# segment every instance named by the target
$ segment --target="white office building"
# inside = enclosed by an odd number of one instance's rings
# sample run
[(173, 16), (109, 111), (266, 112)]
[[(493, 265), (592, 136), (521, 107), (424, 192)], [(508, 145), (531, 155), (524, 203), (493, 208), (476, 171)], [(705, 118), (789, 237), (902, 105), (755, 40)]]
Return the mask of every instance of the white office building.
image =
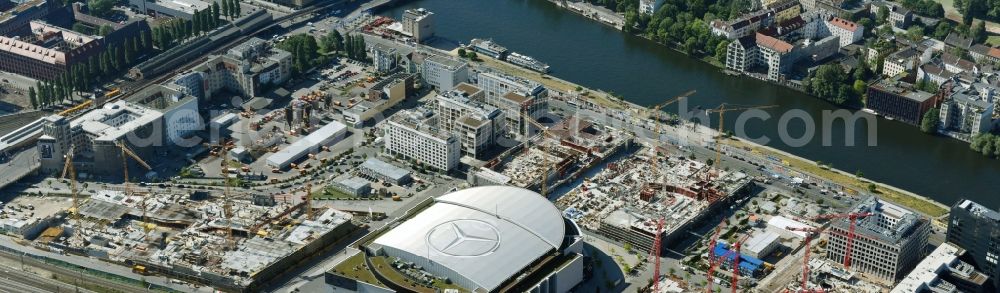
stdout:
[(451, 57), (439, 55), (430, 55), (424, 61), (422, 69), (422, 75), (425, 82), (434, 87), (439, 91), (445, 91), (453, 89), (456, 85), (469, 80), (468, 65), (463, 61)]
[(389, 118), (385, 130), (385, 149), (391, 155), (399, 155), (407, 159), (411, 159), (439, 170), (449, 171), (459, 166), (462, 149), (460, 140), (452, 134), (442, 129), (437, 126), (437, 118), (429, 111), (417, 109), (417, 110), (402, 111)]

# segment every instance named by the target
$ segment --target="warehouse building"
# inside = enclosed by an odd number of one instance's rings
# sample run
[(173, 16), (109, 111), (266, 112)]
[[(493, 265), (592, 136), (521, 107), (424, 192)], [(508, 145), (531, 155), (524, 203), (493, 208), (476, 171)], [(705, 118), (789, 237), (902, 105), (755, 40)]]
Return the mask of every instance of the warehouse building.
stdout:
[(206, 9), (211, 8), (211, 1), (191, 0), (128, 0), (130, 7), (149, 15), (172, 17), (191, 20), (195, 12)]
[[(869, 197), (859, 202), (850, 212), (855, 213), (871, 213), (871, 216), (859, 218), (855, 221), (855, 232), (857, 236), (853, 239), (850, 258), (850, 270), (865, 274), (875, 281), (887, 286), (894, 284), (905, 276), (924, 256), (923, 250), (927, 243), (930, 230), (929, 220), (914, 212), (893, 204), (882, 201), (875, 197)], [(832, 232), (827, 249), (827, 258), (839, 263), (844, 263), (847, 239), (850, 228), (849, 220), (841, 218), (833, 221), (830, 228)]]
[[(363, 246), (363, 256), (371, 261), (390, 262), (386, 265), (368, 267), (383, 290), (401, 292), (414, 291), (411, 284), (416, 283), (426, 290), (447, 291), (439, 284), (451, 284), (448, 289), (469, 292), (568, 292), (583, 280), (583, 242), (576, 224), (563, 217), (553, 204), (537, 193), (522, 188), (503, 186), (488, 186), (465, 189), (436, 198), (423, 209), (405, 217), (406, 221), (386, 227), (393, 227)], [(327, 274), (327, 282), (339, 287), (358, 290), (361, 279), (348, 277), (355, 274), (352, 269), (335, 269)], [(404, 282), (378, 276), (403, 274)]]
[(340, 191), (355, 197), (365, 197), (370, 195), (371, 191), (370, 182), (369, 182), (363, 178), (355, 176), (347, 176), (344, 178), (340, 178), (336, 180), (332, 183), (332, 187)]
[(316, 152), (323, 146), (330, 146), (342, 140), (345, 136), (347, 132), (346, 125), (337, 121), (333, 121), (328, 124), (316, 130), (267, 158), (267, 164), (272, 167), (282, 169), (299, 159), (308, 154)]
[(768, 231), (750, 238), (741, 247), (741, 249), (745, 254), (755, 258), (761, 259), (772, 253), (776, 249), (780, 246), (779, 234), (776, 232)]
[(407, 170), (400, 168), (378, 159), (374, 158), (370, 158), (358, 167), (358, 170), (361, 175), (374, 180), (378, 180), (383, 182), (387, 182), (398, 185), (403, 185), (408, 184), (411, 180), (411, 172)]

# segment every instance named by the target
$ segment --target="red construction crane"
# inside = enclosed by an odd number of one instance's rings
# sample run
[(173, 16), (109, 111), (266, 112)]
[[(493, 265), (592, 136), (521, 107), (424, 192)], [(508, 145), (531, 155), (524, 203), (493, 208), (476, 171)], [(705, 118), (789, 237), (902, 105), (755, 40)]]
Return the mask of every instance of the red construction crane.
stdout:
[(660, 268), (660, 260), (661, 236), (663, 232), (665, 222), (665, 218), (660, 218), (657, 223), (653, 245), (651, 249), (650, 256), (653, 260), (654, 264), (653, 285), (653, 293), (659, 292)]
[(712, 291), (713, 277), (714, 271), (718, 264), (719, 263), (715, 255), (715, 247), (717, 244), (717, 240), (723, 227), (725, 224), (724, 220), (716, 226), (716, 229), (714, 235), (711, 239), (709, 244), (708, 255), (708, 261), (709, 267), (707, 271), (707, 281), (706, 292), (711, 293)]
[(845, 249), (845, 255), (843, 263), (845, 270), (849, 270), (851, 263), (851, 254), (853, 241), (856, 236), (855, 231), (856, 223), (856, 219), (875, 215), (867, 212), (861, 212), (859, 213), (833, 214), (827, 214), (821, 215), (811, 218), (812, 220), (823, 219), (828, 219), (826, 220), (845, 218), (849, 219), (850, 224), (847, 236), (847, 241)]
[(747, 234), (733, 244), (733, 252), (735, 252), (734, 260), (732, 264), (733, 269), (730, 285), (732, 289), (732, 293), (737, 293), (738, 284), (740, 272), (739, 274), (740, 255), (741, 256), (740, 250), (741, 244), (750, 236)]
[[(818, 235), (824, 230), (819, 228), (790, 227), (786, 227), (787, 230), (792, 231), (798, 231), (807, 233), (805, 237), (805, 253), (802, 268), (803, 269), (800, 289), (798, 292), (806, 293), (804, 292), (816, 292), (814, 291), (810, 291), (807, 286), (808, 282), (809, 272), (809, 262), (811, 251), (811, 240)], [(822, 292), (822, 289), (819, 290)]]

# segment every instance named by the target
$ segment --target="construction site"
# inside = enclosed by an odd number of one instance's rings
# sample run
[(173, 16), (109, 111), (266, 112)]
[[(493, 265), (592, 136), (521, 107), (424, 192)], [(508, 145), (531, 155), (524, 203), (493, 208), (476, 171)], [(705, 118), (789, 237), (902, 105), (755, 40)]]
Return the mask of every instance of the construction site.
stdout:
[[(80, 195), (72, 155), (67, 155), (62, 177), (71, 183), (70, 197), (63, 200), (36, 200), (31, 196), (21, 196), (6, 205), (11, 209), (0, 218), (8, 235), (17, 235), (38, 249), (90, 258), (128, 267), (135, 273), (143, 275), (157, 275), (232, 292), (253, 291), (283, 272), (346, 236), (356, 229), (351, 214), (333, 209), (313, 209), (309, 184), (291, 201), (277, 202), (271, 197), (238, 194), (227, 185), (222, 194), (204, 191), (153, 192), (133, 186), (126, 181), (122, 188), (93, 190), (88, 198), (82, 199)], [(150, 167), (126, 146), (119, 144), (123, 157), (133, 159), (143, 167)], [(211, 152), (222, 154), (222, 164), (228, 164), (224, 143)]]
[(631, 137), (622, 131), (575, 117), (569, 117), (548, 128), (530, 119), (525, 120), (534, 124), (538, 132), (519, 148), (512, 149), (487, 165), (494, 168), (486, 172), (503, 178), (502, 182), (491, 182), (499, 184), (507, 184), (524, 188), (539, 190), (542, 195), (548, 195), (549, 191), (571, 180), (578, 178), (582, 172), (596, 166), (633, 143)]
[(752, 177), (740, 171), (713, 170), (710, 165), (682, 156), (661, 156), (651, 147), (645, 147), (633, 156), (609, 163), (608, 168), (592, 177), (584, 179), (584, 183), (558, 200), (557, 205), (563, 208), (566, 216), (576, 221), (582, 228), (597, 232), (612, 239), (624, 242), (644, 251), (652, 251), (655, 239), (661, 241), (663, 245), (668, 245), (684, 234), (687, 228), (721, 205), (749, 194)]

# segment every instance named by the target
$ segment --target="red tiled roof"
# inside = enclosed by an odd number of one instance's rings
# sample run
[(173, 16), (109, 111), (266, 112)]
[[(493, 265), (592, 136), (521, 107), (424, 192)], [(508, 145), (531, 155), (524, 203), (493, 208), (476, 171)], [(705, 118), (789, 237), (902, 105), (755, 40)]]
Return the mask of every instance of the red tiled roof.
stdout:
[(788, 53), (793, 49), (792, 45), (776, 38), (759, 33), (757, 33), (755, 37), (756, 42), (759, 46), (769, 48), (776, 51), (784, 53)]
[(833, 25), (849, 31), (854, 32), (859, 28), (857, 24), (848, 20), (837, 17), (834, 17), (828, 21)]
[(995, 58), (1000, 58), (1000, 48), (990, 48), (987, 55), (991, 56)]

